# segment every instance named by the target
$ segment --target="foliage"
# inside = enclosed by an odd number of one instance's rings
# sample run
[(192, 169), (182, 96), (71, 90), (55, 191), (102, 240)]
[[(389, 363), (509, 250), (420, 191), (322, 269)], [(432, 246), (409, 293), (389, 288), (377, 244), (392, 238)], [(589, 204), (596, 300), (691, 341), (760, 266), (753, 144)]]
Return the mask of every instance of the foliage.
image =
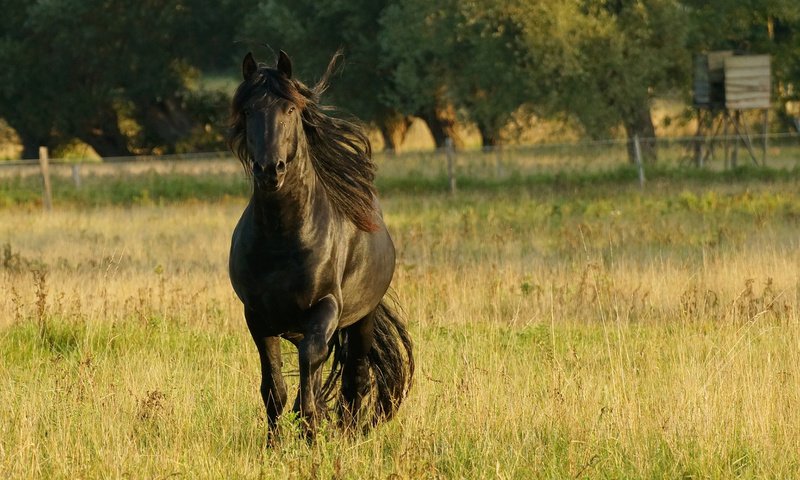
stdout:
[[(0, 0), (0, 63), (11, 67), (0, 70), (0, 115), (20, 136), (26, 157), (35, 156), (39, 145), (58, 147), (80, 138), (104, 156), (144, 152), (157, 153), (222, 148), (229, 91), (211, 93), (197, 87), (200, 75), (223, 75), (237, 67), (244, 53), (265, 43), (285, 50), (294, 58), (298, 77), (313, 83), (337, 48), (344, 48), (346, 59), (326, 101), (379, 127), (390, 147), (398, 147), (413, 115), (426, 120), (439, 146), (448, 135), (458, 143), (456, 123), (471, 122), (479, 128), (485, 146), (503, 142), (507, 125), (522, 114), (578, 122), (592, 138), (624, 135), (648, 138), (656, 135), (649, 107), (654, 97), (686, 95), (690, 86), (691, 54), (710, 49), (729, 49), (772, 54), (779, 119), (791, 125), (789, 101), (800, 99), (800, 12), (792, 0), (739, 0), (735, 1), (657, 0), (477, 1), (368, 0), (225, 0), (211, 4), (197, 0), (149, 0), (132, 5), (118, 0), (56, 0), (44, 2)], [(655, 143), (643, 141), (645, 158), (656, 159)], [(261, 48), (257, 56), (269, 64), (272, 54)]]
[(348, 112), (367, 122), (381, 123), (394, 113), (380, 98), (389, 73), (381, 63), (381, 50), (377, 40), (379, 25), (376, 20), (389, 2), (385, 0), (326, 0), (322, 1), (306, 0), (290, 1), (268, 0), (260, 3), (257, 9), (246, 17), (243, 30), (253, 46), (265, 43), (275, 50), (268, 53), (261, 59), (264, 63), (273, 64), (278, 57), (274, 55), (278, 49), (283, 49), (291, 56), (295, 70), (294, 76), (310, 84), (321, 76), (332, 56), (339, 48), (345, 53), (345, 61), (339, 72), (341, 77), (334, 80), (326, 97), (326, 103), (344, 106)]
[(456, 37), (460, 40), (451, 59), (455, 73), (453, 85), (455, 101), (467, 120), (477, 123), (485, 147), (502, 143), (501, 131), (511, 120), (512, 114), (522, 107), (536, 101), (535, 92), (530, 91), (526, 79), (531, 73), (528, 53), (523, 42), (523, 28), (517, 17), (525, 8), (520, 8), (519, 2), (508, 2), (504, 0), (487, 0), (475, 3), (459, 2), (460, 23)]
[(394, 89), (383, 92), (388, 101), (402, 111), (409, 112), (420, 112), (429, 107), (432, 100), (449, 92), (444, 91), (453, 80), (455, 62), (450, 63), (451, 57), (455, 52), (455, 19), (453, 13), (459, 3), (455, 1), (435, 2), (426, 2), (422, 0), (410, 0), (406, 2), (392, 3), (381, 16), (382, 29), (380, 39), (385, 56), (381, 59), (382, 65), (392, 65), (392, 79), (396, 85)]
[(508, 122), (512, 113), (529, 100), (523, 81), (525, 72), (523, 68), (524, 51), (519, 43), (519, 27), (505, 2), (490, 0), (475, 2), (460, 2), (454, 1), (430, 2), (411, 0), (390, 5), (381, 16), (382, 29), (380, 39), (385, 54), (382, 60), (384, 65), (391, 66), (393, 89), (386, 89), (384, 93), (386, 100), (401, 112), (422, 116), (431, 111), (443, 112), (452, 106), (463, 120), (477, 122), (485, 146), (501, 143), (500, 131)]
[[(687, 88), (689, 57), (685, 49), (686, 23), (683, 12), (672, 0), (652, 0), (632, 2), (609, 2), (588, 0), (545, 4), (539, 12), (521, 16), (525, 24), (525, 38), (532, 64), (530, 80), (538, 97), (531, 103), (547, 114), (559, 113), (577, 118), (590, 136), (595, 138), (611, 136), (619, 126), (623, 127), (628, 137), (653, 138), (655, 133), (650, 111), (650, 103), (654, 96), (667, 94)], [(655, 147), (645, 145), (645, 157), (655, 160)]]
[[(215, 24), (198, 25), (198, 10), (211, 9), (202, 2), (186, 0), (153, 0), (138, 3), (134, 9), (129, 2), (90, 0), (62, 0), (36, 3), (5, 0), (0, 5), (4, 13), (0, 41), (0, 62), (15, 68), (5, 68), (0, 76), (0, 113), (17, 131), (22, 138), (26, 157), (31, 157), (39, 144), (54, 147), (78, 137), (103, 156), (127, 154), (135, 151), (159, 149), (171, 150), (182, 137), (189, 135), (196, 124), (210, 123), (199, 109), (191, 109), (192, 103), (205, 103), (199, 96), (188, 89), (189, 81), (198, 74), (188, 60), (197, 59), (204, 46), (195, 44), (204, 32), (216, 28)], [(132, 120), (137, 127), (124, 132), (122, 125), (126, 119)]]

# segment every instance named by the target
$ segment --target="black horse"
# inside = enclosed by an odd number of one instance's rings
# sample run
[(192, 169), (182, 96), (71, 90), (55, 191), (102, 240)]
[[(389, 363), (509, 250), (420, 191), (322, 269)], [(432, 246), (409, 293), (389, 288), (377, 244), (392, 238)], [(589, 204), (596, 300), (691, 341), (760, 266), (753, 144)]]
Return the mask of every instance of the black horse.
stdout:
[[(326, 114), (319, 102), (340, 54), (334, 56), (320, 82), (311, 88), (292, 77), (291, 59), (281, 50), (275, 69), (257, 63), (249, 52), (243, 60), (243, 79), (232, 100), (229, 146), (236, 153), (253, 183), (253, 194), (232, 235), (229, 269), (232, 286), (244, 305), (245, 318), (260, 355), (262, 375), (261, 392), (271, 433), (286, 403), (287, 393), (281, 370), (281, 337), (293, 343), (298, 350), (300, 383), (294, 409), (302, 417), (306, 435), (312, 437), (329, 404), (335, 401), (343, 428), (366, 428), (392, 417), (407, 394), (414, 371), (411, 341), (406, 327), (385, 300), (395, 265), (395, 251), (376, 199), (370, 143), (362, 128), (353, 122)], [(323, 363), (332, 356), (330, 373), (323, 379)]]

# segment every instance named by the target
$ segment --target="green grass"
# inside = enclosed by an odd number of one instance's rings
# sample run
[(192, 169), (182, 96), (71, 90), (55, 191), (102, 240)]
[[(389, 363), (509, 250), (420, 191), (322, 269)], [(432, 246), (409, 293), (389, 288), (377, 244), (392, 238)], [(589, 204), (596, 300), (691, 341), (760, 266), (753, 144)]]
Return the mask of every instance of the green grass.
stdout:
[[(81, 188), (76, 188), (71, 179), (60, 177), (52, 177), (53, 198), (56, 205), (88, 207), (107, 205), (150, 205), (156, 203), (171, 203), (192, 200), (214, 201), (234, 196), (241, 197), (247, 193), (248, 188), (241, 175), (212, 175), (204, 176), (181, 174), (161, 174), (150, 172), (142, 174), (118, 177), (92, 176), (83, 179)], [(31, 207), (41, 204), (42, 193), (41, 178), (34, 176), (21, 177), (0, 178), (0, 206), (8, 207), (23, 206)]]
[[(76, 188), (70, 178), (59, 176), (52, 177), (53, 195), (56, 205), (88, 207), (107, 205), (147, 205), (194, 201), (216, 201), (228, 198), (240, 198), (248, 195), (249, 188), (242, 174), (226, 172), (203, 175), (182, 173), (146, 171), (138, 174), (124, 174), (119, 176), (89, 175), (83, 178), (81, 188)], [(602, 171), (584, 171), (546, 172), (522, 174), (518, 172), (498, 178), (490, 176), (457, 176), (457, 190), (469, 193), (524, 193), (534, 189), (556, 194), (568, 194), (576, 190), (583, 194), (597, 196), (622, 188), (627, 191), (638, 188), (638, 173), (634, 167), (622, 166)], [(730, 170), (718, 171), (662, 166), (650, 166), (644, 191), (658, 191), (663, 184), (681, 184), (688, 188), (723, 187), (727, 185), (769, 184), (800, 185), (800, 168), (782, 169), (745, 166)], [(377, 187), (384, 194), (439, 194), (449, 192), (449, 181), (446, 175), (416, 175), (378, 176)], [(34, 207), (41, 204), (41, 178), (34, 176), (0, 176), (0, 207)]]
[[(798, 473), (791, 458), (776, 456), (770, 445), (750, 440), (744, 413), (719, 419), (740, 424), (712, 426), (710, 437), (702, 424), (708, 406), (701, 392), (685, 391), (686, 398), (661, 397), (662, 387), (682, 383), (686, 367), (715, 353), (706, 322), (677, 329), (664, 325), (624, 325), (625, 346), (635, 357), (621, 360), (608, 355), (607, 333), (600, 323), (510, 326), (501, 324), (449, 325), (443, 320), (414, 329), (421, 368), (415, 390), (400, 418), (367, 437), (351, 438), (326, 430), (314, 446), (297, 439), (298, 428), (285, 418), (281, 426), (283, 438), (277, 447), (266, 448), (263, 441), (263, 418), (256, 392), (257, 371), (251, 346), (244, 332), (182, 326), (179, 322), (117, 322), (90, 326), (52, 318), (45, 336), (27, 321), (7, 328), (2, 339), (5, 392), (3, 445), (21, 460), (3, 464), (5, 477), (96, 477), (186, 475), (210, 478), (224, 476), (383, 478), (393, 474), (415, 478), (538, 477), (553, 478), (603, 476), (645, 478), (693, 475), (727, 478), (734, 476), (754, 477)], [(759, 343), (746, 349), (782, 359), (797, 337), (763, 333)], [(778, 425), (768, 439), (782, 443), (787, 440)], [(617, 368), (628, 370), (627, 385), (620, 385)], [(746, 400), (747, 394), (729, 397), (734, 406)], [(689, 338), (701, 341), (699, 346), (686, 345)], [(656, 345), (671, 345), (665, 353)]]

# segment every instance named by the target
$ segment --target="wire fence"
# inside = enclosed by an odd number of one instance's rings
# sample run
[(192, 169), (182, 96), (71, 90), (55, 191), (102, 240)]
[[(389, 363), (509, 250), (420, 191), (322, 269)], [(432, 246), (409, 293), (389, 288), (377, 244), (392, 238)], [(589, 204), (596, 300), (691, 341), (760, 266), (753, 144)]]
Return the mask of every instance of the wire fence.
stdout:
[[(513, 146), (456, 151), (452, 152), (453, 169), (458, 177), (491, 178), (545, 174), (601, 172), (634, 165), (633, 141), (619, 140)], [(800, 168), (800, 134), (773, 134), (766, 136), (751, 136), (749, 143), (735, 137), (717, 137), (713, 138), (693, 137), (641, 139), (641, 145), (650, 145), (656, 162), (662, 168), (700, 168), (720, 171), (746, 165), (785, 169)], [(448, 175), (447, 148), (428, 152), (412, 152), (399, 154), (381, 153), (376, 159), (384, 176), (404, 176), (435, 177)], [(653, 165), (652, 159), (643, 158), (645, 171)], [(765, 137), (767, 141), (766, 154), (763, 147)]]
[[(446, 148), (428, 151), (394, 153), (390, 152), (377, 152), (374, 158), (382, 178), (413, 178), (426, 179), (448, 177), (486, 179), (501, 179), (516, 176), (603, 172), (634, 164), (632, 140), (603, 140), (568, 143), (531, 145), (457, 150)], [(660, 168), (699, 168), (718, 171), (749, 165), (782, 169), (800, 168), (800, 133), (754, 135), (746, 139), (734, 137), (689, 137), (641, 139), (641, 144), (647, 146), (648, 156), (641, 161), (644, 173), (656, 163)], [(156, 155), (95, 159), (49, 159), (49, 173), (55, 176), (72, 177), (78, 187), (85, 176), (120, 176), (149, 172), (203, 175), (235, 174), (241, 172), (241, 166), (228, 151), (175, 155)], [(40, 160), (0, 161), (0, 177), (42, 175)]]

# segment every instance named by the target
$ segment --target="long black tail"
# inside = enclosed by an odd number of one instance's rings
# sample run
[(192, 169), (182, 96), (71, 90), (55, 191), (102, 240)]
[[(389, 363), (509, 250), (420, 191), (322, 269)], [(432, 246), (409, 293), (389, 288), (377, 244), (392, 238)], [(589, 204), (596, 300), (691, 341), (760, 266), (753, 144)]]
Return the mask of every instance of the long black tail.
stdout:
[[(413, 344), (405, 324), (398, 312), (387, 304), (387, 301), (397, 304), (392, 295), (388, 293), (374, 311), (374, 333), (373, 344), (368, 357), (372, 375), (372, 388), (374, 401), (372, 425), (391, 419), (410, 390), (415, 367), (413, 355)], [(347, 336), (343, 331), (333, 337), (330, 355), (333, 359), (330, 370), (320, 392), (329, 404), (337, 400), (337, 389), (341, 377), (343, 364), (347, 354)]]
[(390, 308), (384, 299), (375, 310), (374, 329), (374, 341), (368, 357), (373, 373), (376, 398), (374, 423), (391, 419), (410, 390), (415, 367), (413, 355), (413, 345), (408, 331), (405, 324), (396, 311)]

